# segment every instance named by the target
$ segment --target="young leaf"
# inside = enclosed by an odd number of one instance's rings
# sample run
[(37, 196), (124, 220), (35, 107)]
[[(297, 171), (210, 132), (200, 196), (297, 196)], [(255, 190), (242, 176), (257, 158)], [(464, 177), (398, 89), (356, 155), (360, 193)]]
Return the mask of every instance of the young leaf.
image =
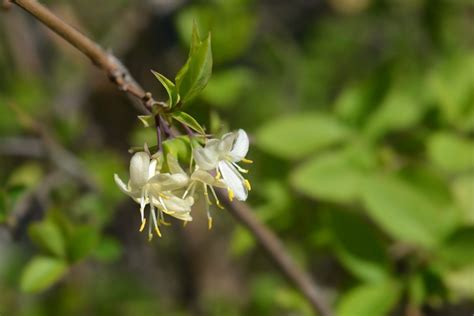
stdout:
[(194, 25), (190, 52), (186, 63), (177, 74), (176, 79), (176, 84), (177, 90), (182, 99), (182, 103), (186, 103), (200, 93), (204, 89), (208, 82), (212, 71), (212, 63), (211, 40), (210, 34), (201, 42), (196, 25)]
[(336, 314), (338, 316), (353, 316), (357, 315), (372, 316), (386, 316), (400, 298), (401, 293), (399, 285), (393, 281), (387, 281), (387, 282), (372, 284), (361, 285), (351, 290), (343, 296), (337, 307)]
[(40, 249), (49, 254), (59, 257), (65, 257), (65, 244), (64, 237), (62, 233), (60, 228), (51, 220), (44, 220), (44, 221), (36, 223), (30, 225), (28, 232), (32, 242), (36, 244)]
[(152, 70), (151, 71), (153, 74), (160, 82), (166, 90), (168, 95), (169, 100), (168, 101), (169, 106), (172, 107), (176, 105), (179, 102), (180, 96), (176, 87), (174, 83), (170, 80), (161, 74)]
[(388, 278), (390, 273), (389, 259), (383, 244), (371, 225), (368, 221), (363, 221), (361, 217), (349, 212), (333, 210), (329, 215), (329, 226), (331, 230), (335, 248), (335, 252), (341, 263), (357, 277), (368, 282), (374, 282), (381, 281)]
[(84, 225), (75, 228), (68, 241), (68, 257), (71, 262), (76, 262), (84, 258), (93, 252), (97, 245), (99, 241), (99, 237), (98, 232), (95, 228)]
[(43, 256), (39, 256), (34, 258), (28, 263), (23, 272), (20, 283), (21, 290), (28, 293), (37, 293), (49, 287), (60, 279), (66, 272), (68, 267), (65, 261), (61, 259)]
[(263, 150), (281, 158), (290, 160), (303, 158), (308, 155), (319, 150), (342, 142), (350, 137), (350, 130), (343, 124), (334, 117), (325, 113), (303, 113), (301, 114), (287, 116), (271, 121), (263, 126), (257, 131), (256, 136), (257, 145)]
[(438, 252), (440, 256), (444, 261), (449, 263), (453, 265), (465, 265), (474, 264), (474, 253), (473, 249), (474, 241), (474, 226), (467, 226), (459, 229), (449, 236), (440, 248)]
[(395, 239), (424, 247), (431, 248), (438, 245), (443, 238), (454, 229), (457, 224), (456, 213), (451, 205), (441, 205), (434, 203), (430, 196), (421, 192), (407, 182), (401, 180), (393, 175), (389, 176), (370, 177), (364, 182), (363, 197), (368, 215), (383, 229)]
[(186, 113), (181, 111), (176, 111), (172, 113), (171, 112), (171, 117), (181, 123), (185, 125), (199, 133), (203, 135), (205, 134), (205, 132), (203, 128), (193, 117)]
[(145, 128), (150, 127), (154, 127), (155, 125), (155, 120), (153, 115), (139, 115), (138, 118), (143, 124)]
[(188, 136), (180, 136), (175, 138), (167, 140), (163, 142), (163, 149), (165, 157), (169, 154), (173, 155), (174, 157), (178, 158), (179, 161), (184, 162), (189, 162), (191, 158), (191, 148), (190, 141)]

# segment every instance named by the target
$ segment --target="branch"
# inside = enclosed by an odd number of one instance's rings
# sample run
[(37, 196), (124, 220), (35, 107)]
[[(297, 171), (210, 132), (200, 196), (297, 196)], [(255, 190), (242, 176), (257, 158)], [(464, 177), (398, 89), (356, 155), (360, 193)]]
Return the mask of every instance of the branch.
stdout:
[[(11, 2), (19, 6), (32, 15), (38, 20), (85, 54), (94, 64), (105, 72), (111, 80), (121, 90), (141, 100), (146, 110), (150, 111), (154, 103), (162, 107), (164, 103), (153, 100), (151, 93), (145, 91), (132, 77), (128, 71), (118, 59), (104, 50), (91, 40), (56, 16), (48, 9), (38, 2), (33, 0), (11, 0)], [(240, 202), (230, 202), (225, 194), (219, 191), (219, 196), (222, 200), (231, 214), (245, 226), (282, 272), (308, 300), (316, 312), (323, 316), (329, 316), (333, 314), (320, 290), (314, 283), (309, 274), (298, 267), (275, 234), (256, 218), (249, 206)]]

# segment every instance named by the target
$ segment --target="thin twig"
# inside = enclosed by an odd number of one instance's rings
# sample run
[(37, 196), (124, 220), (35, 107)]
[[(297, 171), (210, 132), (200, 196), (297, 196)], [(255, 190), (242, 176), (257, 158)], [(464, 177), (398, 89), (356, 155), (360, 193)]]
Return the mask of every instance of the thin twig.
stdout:
[[(56, 16), (48, 9), (38, 2), (29, 0), (12, 0), (13, 3), (18, 5), (71, 44), (87, 56), (97, 66), (106, 72), (111, 81), (117, 85), (119, 89), (141, 100), (147, 111), (151, 111), (153, 105), (162, 106), (165, 104), (154, 100), (150, 93), (146, 93), (144, 89), (132, 78), (128, 71), (118, 59), (111, 54), (106, 52), (91, 40)], [(237, 202), (231, 203), (221, 191), (220, 196), (233, 216), (239, 220), (250, 232), (284, 274), (302, 293), (321, 316), (328, 316), (332, 314), (326, 301), (318, 288), (307, 273), (298, 267), (275, 234), (256, 218), (251, 210), (246, 204)]]

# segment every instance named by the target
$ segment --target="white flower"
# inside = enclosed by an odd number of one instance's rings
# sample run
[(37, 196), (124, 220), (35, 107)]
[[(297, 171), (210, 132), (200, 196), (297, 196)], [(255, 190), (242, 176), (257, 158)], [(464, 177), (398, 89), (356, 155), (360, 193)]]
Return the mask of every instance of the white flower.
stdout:
[[(130, 163), (130, 179), (127, 185), (115, 174), (114, 177), (116, 183), (123, 192), (131, 197), (136, 202), (140, 204), (141, 223), (140, 232), (144, 229), (146, 221), (144, 214), (145, 205), (150, 204), (149, 227), (149, 238), (151, 238), (152, 222), (158, 236), (162, 236), (159, 230), (159, 223), (165, 223), (163, 213), (168, 214), (176, 218), (186, 221), (191, 221), (190, 211), (194, 201), (192, 197), (184, 199), (175, 196), (172, 191), (186, 187), (188, 183), (188, 177), (178, 173), (173, 174), (167, 173), (160, 173), (157, 167), (158, 161), (162, 157), (152, 158), (147, 152), (138, 152), (132, 156)], [(160, 218), (158, 221), (155, 208), (158, 208)]]
[(240, 129), (238, 131), (223, 135), (221, 139), (212, 139), (207, 142), (204, 148), (198, 147), (193, 150), (194, 159), (199, 168), (206, 171), (213, 170), (217, 170), (217, 178), (222, 175), (223, 180), (227, 187), (230, 201), (235, 196), (238, 200), (245, 201), (248, 195), (248, 191), (251, 189), (249, 181), (240, 174), (249, 172), (241, 167), (236, 163), (241, 162), (251, 163), (251, 161), (245, 158), (249, 148), (249, 138), (244, 130)]
[(188, 177), (189, 184), (187, 188), (184, 192), (182, 198), (186, 198), (194, 196), (196, 189), (201, 189), (206, 199), (206, 206), (208, 222), (208, 228), (211, 229), (212, 227), (212, 218), (210, 214), (209, 207), (212, 203), (209, 197), (208, 191), (211, 191), (216, 203), (219, 208), (223, 208), (221, 205), (214, 189), (214, 187), (227, 188), (226, 184), (220, 179), (213, 176), (208, 172), (200, 169), (197, 167), (189, 177), (181, 167), (176, 159), (177, 158), (170, 154), (167, 157), (167, 161), (170, 171), (174, 174), (180, 174), (184, 176)]

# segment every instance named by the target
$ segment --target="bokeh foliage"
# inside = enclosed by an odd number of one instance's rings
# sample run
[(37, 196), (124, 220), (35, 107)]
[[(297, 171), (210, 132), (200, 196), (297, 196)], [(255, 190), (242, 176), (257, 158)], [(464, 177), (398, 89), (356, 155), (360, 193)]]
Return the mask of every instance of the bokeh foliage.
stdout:
[[(249, 174), (254, 189), (250, 202), (257, 216), (280, 236), (296, 260), (311, 272), (341, 316), (424, 315), (460, 315), (474, 310), (474, 49), (472, 3), (464, 0), (409, 1), (377, 0), (278, 1), (212, 0), (162, 7), (150, 1), (107, 1), (101, 10), (91, 10), (89, 1), (47, 1), (66, 17), (78, 23), (102, 44), (121, 47), (111, 30), (128, 30), (127, 14), (134, 12), (143, 25), (120, 53), (137, 78), (166, 102), (167, 94), (148, 70), (153, 68), (171, 79), (185, 61), (193, 23), (198, 23), (202, 38), (211, 31), (214, 68), (208, 87), (187, 109), (215, 134), (242, 127), (252, 134), (251, 158), (255, 161)], [(138, 232), (137, 206), (127, 202), (113, 183), (113, 173), (125, 175), (129, 146), (156, 145), (154, 131), (144, 131), (126, 99), (111, 88), (82, 58), (38, 30), (37, 55), (18, 55), (14, 40), (6, 33), (11, 22), (26, 21), (26, 31), (36, 27), (26, 16), (17, 15), (5, 20), (0, 30), (0, 173), (1, 185), (0, 200), (0, 314), (31, 315), (97, 314), (236, 315), (313, 315), (308, 304), (271, 266), (248, 233), (224, 213), (215, 214), (216, 229), (208, 232), (199, 220), (183, 230), (175, 222), (162, 239), (148, 244)], [(15, 108), (45, 128), (40, 132), (19, 115)], [(39, 66), (24, 70), (25, 59), (38, 58)], [(51, 144), (51, 140), (60, 144), (68, 153)]]

